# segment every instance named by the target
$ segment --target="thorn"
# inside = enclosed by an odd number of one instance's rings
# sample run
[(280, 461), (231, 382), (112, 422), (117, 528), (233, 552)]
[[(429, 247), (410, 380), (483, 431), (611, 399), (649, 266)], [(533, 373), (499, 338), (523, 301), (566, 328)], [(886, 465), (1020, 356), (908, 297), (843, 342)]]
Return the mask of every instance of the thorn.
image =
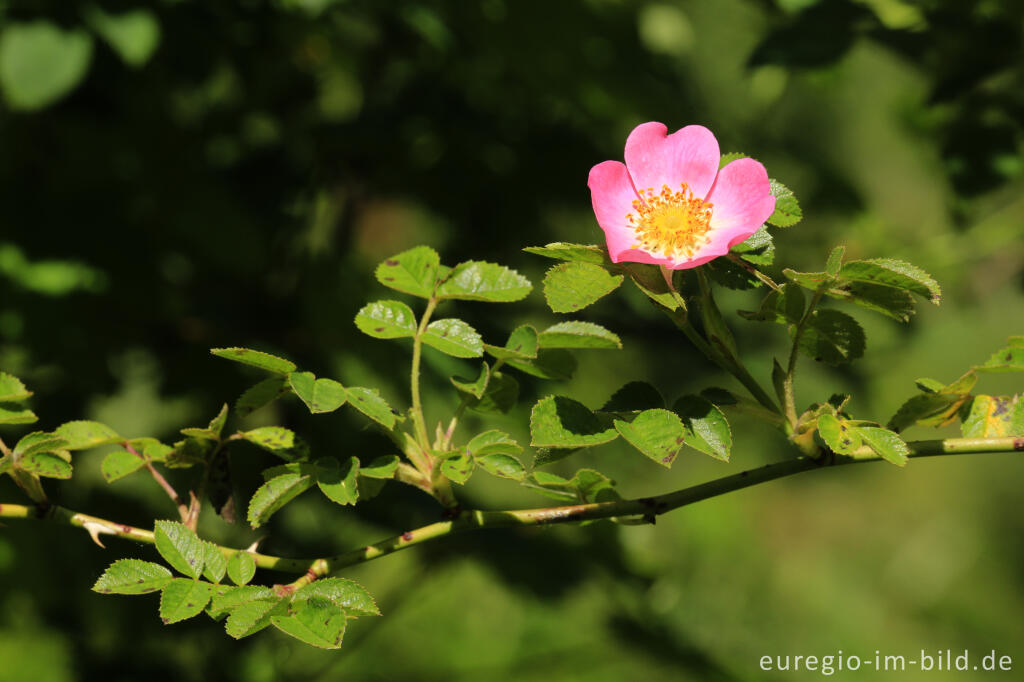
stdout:
[(118, 535), (118, 531), (112, 529), (105, 524), (91, 521), (87, 521), (82, 524), (83, 529), (87, 531), (93, 541), (102, 548), (107, 549), (98, 536), (102, 534)]
[(260, 543), (265, 539), (265, 537), (261, 537), (256, 540), (244, 551), (252, 553), (256, 552)]

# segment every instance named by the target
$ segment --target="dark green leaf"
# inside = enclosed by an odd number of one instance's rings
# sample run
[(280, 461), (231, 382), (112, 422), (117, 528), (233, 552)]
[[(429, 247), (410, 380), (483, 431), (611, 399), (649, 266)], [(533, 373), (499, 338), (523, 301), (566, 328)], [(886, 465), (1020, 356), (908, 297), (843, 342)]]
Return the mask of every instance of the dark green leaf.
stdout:
[(290, 385), (286, 376), (272, 376), (258, 383), (247, 390), (239, 397), (235, 404), (236, 412), (241, 416), (246, 416), (267, 405), (289, 392)]
[(676, 414), (664, 409), (649, 409), (639, 413), (631, 422), (615, 419), (614, 425), (619, 434), (634, 447), (650, 459), (667, 468), (671, 466), (684, 441), (684, 430), (682, 422)]
[(747, 239), (731, 248), (732, 253), (740, 256), (746, 261), (755, 265), (767, 266), (773, 264), (775, 251), (774, 243), (770, 232), (763, 226)]
[(121, 594), (134, 595), (154, 592), (158, 591), (171, 581), (172, 575), (168, 569), (161, 565), (152, 562), (130, 559), (123, 559), (116, 561), (108, 567), (92, 587), (93, 591), (105, 594)]
[(819, 309), (812, 312), (799, 343), (800, 350), (816, 360), (832, 365), (838, 365), (850, 362), (862, 356), (865, 348), (865, 336), (861, 327), (852, 317), (834, 309)]
[(438, 281), (440, 258), (436, 251), (426, 246), (418, 246), (391, 257), (379, 264), (375, 271), (375, 276), (379, 282), (390, 288), (424, 298), (430, 298)]
[(845, 246), (841, 245), (835, 247), (829, 254), (826, 264), (826, 273), (831, 276), (835, 276), (838, 275), (842, 267), (843, 257), (845, 253)]
[(941, 290), (937, 282), (927, 273), (914, 265), (895, 259), (881, 258), (877, 259), (848, 261), (842, 265), (838, 275), (844, 280), (870, 283), (905, 290), (923, 297), (938, 305), (941, 299)]
[(774, 211), (767, 221), (771, 225), (778, 227), (787, 227), (797, 224), (802, 218), (802, 210), (791, 190), (775, 179), (770, 179), (770, 193), (776, 197), (776, 205)]
[(380, 615), (380, 611), (371, 595), (359, 584), (350, 580), (336, 578), (323, 578), (301, 588), (296, 592), (293, 598), (293, 603), (298, 604), (313, 599), (322, 599), (330, 602), (352, 614), (365, 615)]
[(531, 443), (534, 447), (567, 448), (585, 447), (610, 442), (618, 436), (616, 429), (605, 420), (597, 416), (581, 403), (564, 397), (549, 396), (536, 403), (531, 414)]
[(48, 452), (35, 452), (17, 459), (16, 467), (22, 471), (44, 477), (63, 479), (70, 479), (73, 473), (71, 464), (56, 454)]
[(204, 542), (205, 558), (203, 569), (203, 575), (209, 580), (214, 583), (219, 583), (224, 577), (227, 567), (227, 559), (219, 547), (211, 542)]
[(395, 455), (389, 455), (376, 458), (366, 465), (360, 467), (358, 472), (359, 476), (363, 477), (379, 479), (392, 479), (400, 461), (399, 457)]
[[(641, 291), (652, 300), (669, 310), (674, 311), (679, 307), (674, 295), (671, 292), (660, 269), (656, 266), (652, 265), (633, 263), (622, 263), (618, 266), (627, 273)], [(678, 288), (682, 275), (673, 273), (676, 288)], [(725, 259), (717, 259), (719, 263)]]
[(673, 410), (682, 420), (686, 434), (685, 444), (699, 451), (724, 461), (729, 461), (732, 442), (730, 427), (724, 413), (715, 405), (703, 397), (688, 395), (680, 398), (673, 404)]
[(321, 458), (316, 461), (316, 483), (325, 496), (338, 504), (343, 505), (356, 504), (358, 497), (358, 486), (357, 479), (360, 468), (360, 461), (355, 457), (350, 457), (343, 465), (333, 458)]
[(665, 408), (665, 402), (657, 388), (645, 382), (637, 381), (628, 383), (618, 389), (598, 411), (602, 412), (623, 413), (635, 413), (649, 409)]
[(519, 385), (515, 378), (499, 371), (491, 372), (483, 397), (477, 400), (471, 400), (468, 404), (469, 409), (479, 412), (489, 413), (493, 412), (506, 413), (515, 406), (519, 395)]
[(466, 450), (475, 457), (491, 454), (504, 454), (513, 455), (518, 454), (522, 451), (522, 447), (506, 433), (498, 430), (488, 430), (472, 438), (466, 446)]
[(226, 631), (232, 638), (239, 639), (251, 635), (269, 626), (272, 617), (285, 615), (288, 611), (288, 603), (281, 599), (259, 599), (248, 602), (232, 610), (226, 621)]
[(20, 457), (38, 452), (51, 452), (58, 450), (65, 449), (67, 445), (67, 441), (57, 435), (45, 432), (33, 432), (22, 437), (15, 445), (13, 449), (13, 457), (16, 459)]
[(236, 348), (217, 348), (211, 349), (211, 353), (217, 356), (252, 366), (278, 374), (286, 375), (297, 370), (294, 363), (274, 355), (245, 348)]
[(189, 437), (206, 439), (216, 441), (220, 440), (220, 436), (227, 417), (228, 407), (225, 403), (217, 416), (213, 418), (207, 427), (203, 428), (186, 428), (181, 430), (181, 433)]
[(415, 336), (417, 329), (417, 324), (415, 315), (409, 306), (402, 302), (390, 300), (381, 300), (366, 305), (357, 314), (355, 318), (355, 324), (360, 331), (374, 338), (389, 339), (411, 337)]
[(577, 361), (570, 351), (563, 349), (540, 349), (535, 359), (524, 360), (520, 359), (510, 359), (506, 361), (509, 366), (523, 372), (539, 378), (555, 380), (566, 380), (572, 378), (577, 366)]
[(611, 501), (621, 499), (614, 489), (615, 482), (603, 474), (592, 469), (580, 469), (575, 475), (570, 483), (575, 488), (579, 501), (589, 503)]
[(215, 611), (222, 612), (230, 611), (250, 602), (258, 600), (274, 600), (278, 598), (272, 588), (261, 586), (246, 586), (228, 587), (214, 596), (212, 606)]
[(482, 362), (480, 373), (476, 380), (468, 380), (457, 377), (451, 377), (450, 381), (455, 386), (458, 391), (468, 394), (478, 399), (482, 397), (488, 385), (490, 377), (490, 369), (487, 362)]
[(555, 266), (548, 270), (544, 280), (544, 293), (548, 306), (553, 312), (562, 313), (574, 312), (585, 308), (616, 289), (623, 281), (623, 275), (611, 275), (605, 268), (585, 262), (567, 262)]
[(596, 245), (589, 245), (555, 242), (542, 247), (527, 247), (523, 249), (525, 252), (558, 260), (583, 262), (601, 265), (610, 265), (611, 263), (604, 248)]
[(504, 347), (498, 347), (485, 343), (485, 348), (489, 354), (499, 359), (529, 359), (536, 358), (538, 350), (538, 335), (536, 329), (529, 325), (523, 325), (514, 329)]
[(308, 454), (308, 448), (304, 442), (297, 438), (294, 432), (279, 426), (266, 426), (239, 433), (242, 438), (288, 461), (294, 461), (306, 458)]

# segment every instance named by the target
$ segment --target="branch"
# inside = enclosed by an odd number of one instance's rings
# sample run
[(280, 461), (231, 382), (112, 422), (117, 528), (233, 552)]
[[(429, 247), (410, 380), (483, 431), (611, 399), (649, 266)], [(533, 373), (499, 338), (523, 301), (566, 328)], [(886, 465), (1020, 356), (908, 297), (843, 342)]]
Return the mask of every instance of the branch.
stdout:
[[(306, 583), (348, 566), (368, 561), (458, 532), (476, 529), (543, 525), (622, 517), (643, 519), (652, 523), (657, 516), (694, 503), (762, 483), (808, 471), (850, 464), (881, 461), (880, 457), (868, 448), (863, 448), (852, 455), (832, 455), (818, 459), (803, 457), (770, 464), (658, 496), (644, 498), (543, 508), (497, 511), (464, 510), (453, 518), (408, 531), (394, 537), (328, 558), (292, 559), (250, 552), (258, 567), (296, 574), (306, 574), (295, 583)], [(153, 532), (75, 512), (61, 507), (0, 504), (0, 518), (42, 519), (85, 529), (95, 538), (96, 532), (114, 535), (138, 542), (154, 544)], [(1024, 452), (1024, 436), (997, 438), (961, 438), (907, 442), (913, 458), (947, 455)], [(227, 558), (243, 550), (218, 546)]]

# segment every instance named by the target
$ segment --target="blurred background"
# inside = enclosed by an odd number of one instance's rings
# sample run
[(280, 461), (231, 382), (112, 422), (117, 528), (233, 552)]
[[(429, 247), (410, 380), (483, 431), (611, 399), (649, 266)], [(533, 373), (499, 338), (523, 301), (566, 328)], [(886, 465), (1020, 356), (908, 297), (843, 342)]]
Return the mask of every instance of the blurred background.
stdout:
[[(869, 336), (866, 360), (841, 370), (801, 365), (799, 404), (850, 390), (853, 414), (886, 420), (925, 375), (949, 382), (1024, 329), (1023, 5), (1019, 1), (839, 0), (361, 2), (354, 0), (118, 1), (2, 0), (0, 21), (0, 368), (27, 381), (43, 429), (83, 416), (107, 422), (124, 434), (174, 439), (179, 428), (203, 424), (258, 377), (208, 354), (209, 347), (244, 345), (281, 353), (303, 367), (350, 384), (378, 385), (394, 406), (405, 407), (408, 346), (361, 337), (351, 320), (365, 301), (394, 296), (373, 281), (372, 269), (382, 257), (427, 242), (450, 264), (472, 257), (510, 264), (539, 283), (548, 263), (519, 249), (553, 241), (598, 242), (585, 179), (593, 163), (620, 158), (626, 134), (641, 121), (708, 125), (726, 150), (752, 154), (800, 197), (806, 220), (776, 234), (777, 264), (820, 271), (829, 247), (846, 243), (848, 257), (903, 257), (929, 270), (945, 287), (942, 307), (928, 306), (906, 327), (855, 309)], [(106, 597), (88, 588), (115, 557), (154, 558), (152, 549), (112, 540), (103, 551), (78, 530), (17, 521), (0, 527), (0, 682), (84, 680), (718, 680), (813, 679), (817, 674), (771, 675), (756, 668), (763, 654), (917, 654), (921, 649), (994, 650), (1024, 667), (1024, 522), (1018, 499), (1024, 463), (1005, 454), (915, 461), (904, 470), (877, 464), (777, 482), (680, 510), (647, 527), (594, 526), (493, 532), (432, 544), (345, 571), (375, 594), (386, 617), (353, 623), (339, 652), (315, 650), (270, 630), (238, 643), (205, 617), (163, 628), (154, 597)], [(526, 442), (529, 405), (554, 391), (597, 406), (628, 379), (646, 378), (670, 398), (728, 381), (699, 358), (641, 298), (622, 291), (582, 315), (621, 334), (626, 349), (581, 354), (577, 378), (561, 384), (523, 378), (521, 407), (491, 423)], [(303, 557), (338, 551), (434, 520), (436, 509), (413, 490), (395, 485), (353, 512), (307, 494), (257, 534), (204, 516), (202, 531), (240, 547), (261, 536), (267, 552)], [(790, 455), (765, 427), (736, 418), (733, 462), (725, 465), (690, 451), (669, 473), (619, 444), (556, 464), (562, 474), (590, 465), (617, 479), (626, 497), (663, 492)], [(53, 486), (53, 498), (75, 509), (143, 526), (175, 512), (148, 478), (130, 478), (108, 486), (99, 474), (100, 452), (79, 455), (74, 483)], [(254, 415), (247, 424), (280, 423), (307, 435), (316, 453), (373, 458), (389, 447), (346, 411), (314, 418), (295, 400)], [(524, 302), (502, 306), (450, 305), (495, 344), (520, 322), (552, 323), (538, 290)], [(426, 352), (428, 411), (437, 420), (457, 403), (447, 377), (474, 372), (471, 364)], [(784, 331), (738, 320), (732, 326), (758, 377), (767, 380), (771, 353), (784, 353)], [(544, 498), (480, 475), (461, 492), (470, 505), (544, 505)], [(239, 491), (252, 492), (269, 457), (244, 447), (233, 453)], [(731, 291), (719, 302), (725, 310), (756, 306), (756, 293)], [(1019, 392), (1011, 378), (983, 378), (980, 392)], [(862, 670), (857, 679), (919, 679)], [(23, 501), (5, 478), (0, 501)]]

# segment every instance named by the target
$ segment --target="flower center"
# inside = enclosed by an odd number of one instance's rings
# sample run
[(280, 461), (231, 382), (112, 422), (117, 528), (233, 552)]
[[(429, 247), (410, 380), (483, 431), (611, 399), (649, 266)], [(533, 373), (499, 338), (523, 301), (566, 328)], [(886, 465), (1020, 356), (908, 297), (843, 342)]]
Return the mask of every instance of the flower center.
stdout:
[(692, 258), (700, 247), (710, 242), (709, 231), (713, 205), (695, 196), (684, 181), (679, 191), (674, 192), (665, 184), (656, 195), (652, 187), (640, 192), (640, 198), (632, 202), (634, 210), (626, 217), (635, 230), (638, 243), (631, 248), (639, 248), (651, 254), (671, 259), (681, 256)]

